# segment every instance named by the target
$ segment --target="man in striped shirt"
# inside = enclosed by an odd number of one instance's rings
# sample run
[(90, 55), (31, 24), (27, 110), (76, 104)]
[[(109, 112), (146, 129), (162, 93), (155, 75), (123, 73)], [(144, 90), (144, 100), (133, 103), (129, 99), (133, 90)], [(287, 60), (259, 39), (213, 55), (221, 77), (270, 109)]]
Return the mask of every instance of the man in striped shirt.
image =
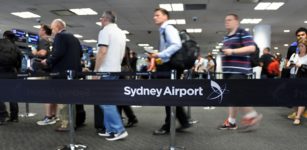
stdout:
[[(224, 46), (222, 51), (224, 55), (222, 59), (222, 67), (224, 75), (224, 79), (247, 79), (247, 75), (252, 73), (252, 69), (249, 54), (254, 52), (256, 48), (254, 43), (253, 38), (249, 33), (239, 27), (239, 19), (238, 15), (234, 14), (228, 14), (225, 19), (225, 25), (228, 34), (224, 38), (223, 42)], [(262, 117), (262, 115), (256, 112), (253, 107), (229, 107), (229, 112), (228, 117), (225, 122), (218, 128), (222, 130), (229, 129), (237, 129), (236, 118), (237, 114), (239, 110), (243, 111), (245, 114), (242, 119), (243, 129), (249, 130), (258, 125)]]

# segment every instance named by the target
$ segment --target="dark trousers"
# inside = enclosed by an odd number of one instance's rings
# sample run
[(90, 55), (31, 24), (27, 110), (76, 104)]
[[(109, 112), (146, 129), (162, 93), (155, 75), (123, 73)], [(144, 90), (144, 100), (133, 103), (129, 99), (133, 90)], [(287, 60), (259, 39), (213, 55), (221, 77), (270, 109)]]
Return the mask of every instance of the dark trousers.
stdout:
[[(176, 109), (176, 116), (178, 120), (182, 127), (186, 127), (190, 125), (189, 124), (187, 116), (185, 111), (183, 107), (181, 107), (177, 106)], [(165, 108), (166, 114), (165, 122), (163, 126), (162, 125), (162, 129), (169, 131), (170, 129), (171, 112), (170, 106), (166, 106)]]
[(94, 105), (94, 125), (97, 130), (105, 130), (104, 123), (104, 115), (103, 111), (100, 107), (99, 105)]
[(128, 119), (128, 122), (132, 121), (136, 119), (136, 117), (131, 107), (132, 106), (122, 105), (121, 106), (117, 106), (117, 108), (119, 112), (119, 113), (122, 117), (122, 112), (123, 110), (126, 115)]
[[(18, 103), (14, 102), (11, 102), (9, 103), (10, 107), (10, 118), (16, 119), (17, 118), (18, 118), (19, 109), (18, 107)], [(8, 117), (8, 112), (7, 112), (5, 103), (1, 102), (0, 103), (0, 119), (3, 120), (6, 118), (4, 117)]]
[[(176, 109), (176, 117), (181, 125), (181, 126), (185, 127), (190, 125), (189, 124), (188, 118), (186, 112), (185, 112), (183, 107), (179, 106), (177, 106)], [(163, 124), (162, 129), (169, 131), (170, 129), (170, 125), (171, 115), (170, 106), (166, 106), (165, 108), (166, 116), (164, 126)], [(157, 67), (157, 71), (168, 71), (170, 72), (173, 68), (169, 63), (165, 63), (161, 65), (158, 65)], [(177, 74), (177, 80), (183, 72), (183, 70), (177, 69), (176, 68)], [(166, 79), (166, 78), (170, 79), (170, 76), (165, 76), (161, 77), (158, 76), (159, 79)]]

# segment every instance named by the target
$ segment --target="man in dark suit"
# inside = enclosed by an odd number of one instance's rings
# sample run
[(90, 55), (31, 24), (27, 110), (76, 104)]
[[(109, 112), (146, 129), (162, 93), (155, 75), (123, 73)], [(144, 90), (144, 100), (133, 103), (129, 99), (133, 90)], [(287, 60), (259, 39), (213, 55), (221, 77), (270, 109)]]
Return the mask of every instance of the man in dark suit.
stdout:
[[(67, 33), (65, 30), (66, 26), (66, 24), (63, 20), (59, 19), (55, 19), (51, 24), (52, 34), (54, 36), (53, 49), (50, 56), (42, 61), (43, 64), (48, 66), (51, 68), (51, 72), (58, 72), (62, 73), (67, 71), (65, 70), (73, 70), (77, 72), (81, 72), (82, 71), (81, 64), (81, 60), (82, 50), (81, 45), (78, 39), (74, 37), (71, 33)], [(56, 129), (56, 131), (68, 131), (68, 105), (60, 105), (59, 108), (60, 116), (59, 116), (61, 121), (60, 125), (61, 126)]]

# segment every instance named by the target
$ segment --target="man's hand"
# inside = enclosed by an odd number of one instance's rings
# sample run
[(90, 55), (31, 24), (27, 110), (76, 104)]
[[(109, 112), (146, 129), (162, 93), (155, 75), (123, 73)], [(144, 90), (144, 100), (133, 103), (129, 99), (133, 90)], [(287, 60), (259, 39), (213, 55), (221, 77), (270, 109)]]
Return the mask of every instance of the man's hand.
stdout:
[(47, 66), (47, 59), (45, 59), (40, 62), (45, 66)]
[(224, 49), (221, 51), (225, 54), (224, 55), (228, 56), (233, 55), (233, 53), (234, 49)]

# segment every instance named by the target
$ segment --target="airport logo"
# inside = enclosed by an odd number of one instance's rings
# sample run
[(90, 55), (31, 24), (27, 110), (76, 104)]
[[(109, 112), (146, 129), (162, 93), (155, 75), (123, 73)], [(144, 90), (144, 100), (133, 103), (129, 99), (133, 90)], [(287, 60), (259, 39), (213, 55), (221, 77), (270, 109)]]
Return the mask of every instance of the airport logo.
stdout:
[(207, 100), (215, 100), (217, 99), (220, 104), (222, 103), (223, 99), (223, 97), (224, 93), (228, 91), (226, 88), (226, 83), (222, 89), (221, 86), (217, 83), (215, 81), (211, 80), (210, 83), (212, 91), (209, 95), (208, 94)]

